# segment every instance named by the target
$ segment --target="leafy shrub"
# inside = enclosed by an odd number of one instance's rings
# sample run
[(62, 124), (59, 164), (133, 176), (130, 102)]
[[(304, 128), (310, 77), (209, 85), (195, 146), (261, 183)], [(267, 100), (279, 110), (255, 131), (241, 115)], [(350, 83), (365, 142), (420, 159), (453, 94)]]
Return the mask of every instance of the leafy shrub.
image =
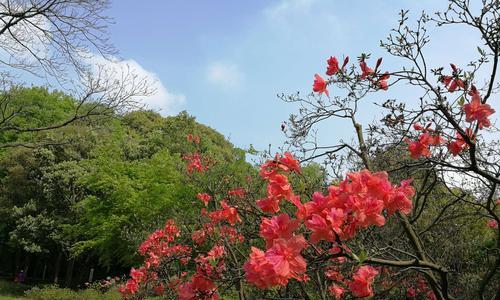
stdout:
[(55, 285), (50, 285), (42, 287), (35, 287), (25, 292), (25, 294), (28, 299), (37, 300), (101, 300), (117, 300), (121, 299), (119, 293), (115, 290), (111, 290), (105, 293), (102, 293), (96, 290), (92, 289), (88, 289), (77, 291), (72, 290), (64, 288), (60, 288)]

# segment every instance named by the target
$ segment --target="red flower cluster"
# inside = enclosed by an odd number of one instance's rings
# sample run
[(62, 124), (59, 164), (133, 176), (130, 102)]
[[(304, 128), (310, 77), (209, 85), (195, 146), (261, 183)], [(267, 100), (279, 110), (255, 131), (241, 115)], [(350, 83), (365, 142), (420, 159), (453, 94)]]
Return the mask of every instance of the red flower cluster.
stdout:
[(298, 210), (297, 216), (305, 221), (305, 225), (311, 232), (311, 242), (316, 243), (322, 240), (333, 242), (338, 236), (342, 241), (352, 238), (358, 230), (374, 225), (381, 226), (385, 224), (385, 218), (382, 211), (386, 210), (389, 216), (398, 211), (407, 214), (411, 211), (412, 205), (411, 198), (414, 194), (414, 189), (409, 185), (411, 181), (403, 181), (400, 186), (393, 186), (388, 180), (386, 172), (372, 173), (366, 170), (360, 172), (348, 174), (346, 179), (337, 186), (330, 186), (328, 195), (324, 196), (320, 193), (314, 193), (312, 201), (303, 204)]
[(466, 115), (466, 121), (470, 123), (477, 121), (478, 123), (479, 129), (483, 129), (484, 127), (488, 127), (492, 124), (488, 118), (492, 114), (496, 111), (490, 107), (492, 106), (486, 104), (482, 104), (480, 96), (474, 84), (468, 94), (473, 97), (472, 98), (471, 102), (463, 106), (464, 111)]
[(413, 159), (418, 159), (421, 157), (431, 157), (430, 146), (438, 146), (446, 141), (438, 133), (433, 130), (429, 128), (430, 124), (424, 128), (419, 124), (413, 124), (414, 129), (418, 130), (422, 132), (417, 141), (412, 141), (408, 139), (405, 140), (408, 145), (408, 149), (410, 153), (410, 157)]
[(452, 93), (459, 88), (465, 89), (465, 83), (458, 77), (459, 73), (458, 69), (457, 68), (454, 64), (450, 64), (451, 67), (453, 72), (452, 71), (452, 76), (442, 76), (441, 80), (442, 82), (447, 88), (450, 93)]
[[(464, 139), (462, 135), (458, 132), (456, 134), (456, 139), (448, 144), (448, 150), (453, 154), (451, 155), (455, 156), (459, 154), (463, 151), (468, 149), (470, 147), (469, 146)], [(467, 130), (466, 128), (466, 134), (472, 141), (474, 138), (474, 134), (472, 130), (473, 129), (468, 128)]]
[[(389, 216), (398, 211), (407, 214), (411, 211), (412, 205), (411, 198), (414, 194), (414, 189), (409, 185), (410, 181), (403, 181), (400, 186), (393, 186), (388, 180), (388, 176), (385, 172), (372, 173), (367, 170), (348, 174), (346, 179), (337, 186), (330, 186), (328, 195), (315, 193), (311, 201), (302, 204), (298, 197), (294, 195), (290, 184), (285, 174), (292, 171), (299, 172), (300, 168), (298, 163), (288, 152), (284, 157), (278, 156), (273, 160), (268, 161), (261, 167), (260, 176), (268, 181), (267, 198), (258, 200), (258, 204), (265, 211), (273, 213), (280, 211), (280, 200), (285, 199), (293, 203), (297, 208), (297, 220), (285, 213), (267, 218), (262, 218), (260, 226), (260, 235), (266, 242), (266, 251), (253, 247), (249, 259), (244, 266), (247, 281), (260, 288), (267, 288), (286, 285), (291, 278), (301, 281), (309, 279), (306, 273), (307, 263), (301, 253), (306, 247), (306, 241), (303, 235), (297, 233), (302, 221), (311, 232), (310, 241), (315, 244), (322, 240), (333, 243), (328, 253), (339, 257), (331, 259), (339, 263), (346, 261), (345, 254), (351, 251), (345, 245), (339, 246), (340, 241), (352, 238), (361, 229), (372, 225), (381, 226), (385, 224), (385, 215)], [(372, 283), (378, 272), (375, 268), (368, 266), (360, 267), (350, 282), (346, 280), (337, 267), (329, 266), (325, 273), (328, 278), (336, 283), (329, 287), (329, 293), (337, 299), (341, 298), (348, 287), (354, 297), (367, 297), (373, 295)], [(267, 203), (272, 201), (273, 205), (262, 205), (262, 201)], [(315, 251), (323, 252), (315, 247)]]
[(242, 188), (235, 188), (237, 189), (230, 190), (228, 193), (229, 196), (233, 196), (241, 198), (244, 198), (245, 196), (245, 190)]
[(178, 286), (178, 295), (180, 300), (196, 300), (200, 299), (207, 300), (214, 300), (219, 298), (214, 281), (221, 278), (222, 273), (225, 269), (225, 263), (223, 259), (226, 253), (225, 248), (219, 245), (215, 245), (206, 255), (200, 255), (196, 258), (197, 270), (195, 274), (191, 276), (190, 280)]
[(390, 77), (389, 72), (385, 72), (382, 74), (379, 73), (378, 70), (382, 62), (382, 58), (379, 58), (376, 63), (375, 70), (372, 69), (368, 67), (364, 59), (363, 58), (360, 62), (360, 67), (362, 74), (361, 72), (360, 79), (362, 80), (367, 79), (373, 83), (376, 87), (380, 89), (387, 90), (388, 88), (388, 80)]
[(413, 284), (407, 287), (406, 295), (408, 299), (413, 299), (417, 298), (418, 295), (422, 295), (428, 300), (436, 300), (437, 298), (431, 288), (430, 288), (422, 277), (417, 277), (419, 278), (416, 280), (416, 284), (417, 285)]
[(187, 140), (196, 144), (199, 144), (200, 142), (200, 137), (192, 134), (188, 134), (187, 139)]
[(147, 270), (153, 267), (158, 267), (163, 260), (167, 258), (179, 260), (183, 263), (187, 263), (189, 260), (191, 252), (191, 248), (183, 245), (173, 244), (174, 240), (180, 235), (180, 231), (173, 220), (168, 220), (163, 230), (158, 230), (154, 232), (140, 245), (138, 250), (141, 255), (145, 257), (144, 264)]
[(205, 193), (198, 193), (197, 196), (198, 199), (203, 202), (205, 206), (207, 206), (209, 202), (212, 198), (209, 194)]
[(247, 281), (263, 289), (275, 286), (283, 286), (287, 284), (289, 280), (293, 278), (300, 281), (308, 279), (305, 277), (306, 267), (306, 261), (301, 255), (301, 251), (306, 247), (307, 243), (302, 235), (297, 235), (290, 238), (280, 238), (274, 239), (271, 247), (265, 252), (255, 247), (252, 247), (252, 252), (249, 259), (244, 265)]
[(300, 221), (296, 220), (292, 220), (289, 215), (283, 213), (278, 216), (274, 216), (271, 218), (263, 218), (261, 222), (260, 229), (260, 236), (266, 240), (266, 247), (272, 247), (274, 239), (283, 238), (288, 239), (292, 237), (300, 225)]
[(362, 72), (360, 77), (362, 80), (367, 78), (367, 77), (372, 75), (373, 73), (374, 75), (374, 70), (367, 66), (367, 65), (364, 59), (360, 61), (360, 68)]
[(229, 205), (227, 203), (225, 200), (220, 200), (220, 204), (222, 208), (219, 210), (214, 211), (209, 213), (208, 216), (215, 224), (224, 221), (226, 221), (233, 226), (238, 222), (241, 222), (241, 220), (240, 216), (239, 216), (236, 208)]
[(263, 165), (261, 167), (260, 176), (268, 181), (269, 183), (267, 187), (267, 197), (259, 200), (257, 200), (257, 204), (264, 212), (273, 213), (279, 212), (280, 208), (279, 207), (280, 201), (284, 199), (293, 203), (297, 201), (297, 196), (295, 196), (287, 177), (279, 172), (289, 173), (292, 172), (300, 173), (300, 166), (290, 153), (286, 152), (283, 156), (277, 155), (275, 159), (268, 161)]
[[(247, 281), (255, 285), (260, 288), (267, 288), (275, 286), (286, 285), (290, 279), (306, 280), (306, 260), (302, 257), (301, 252), (307, 245), (306, 241), (302, 235), (295, 235), (294, 231), (297, 230), (300, 224), (298, 220), (292, 220), (286, 213), (281, 215), (262, 219), (260, 227), (260, 234), (266, 241), (267, 250), (265, 252), (252, 246), (252, 252), (249, 259), (244, 265)], [(268, 161), (261, 167), (260, 176), (268, 181), (267, 192), (267, 197), (256, 202), (262, 210), (268, 212), (277, 212), (280, 210), (279, 205), (281, 200), (285, 199), (292, 202), (297, 201), (287, 177), (283, 173), (295, 172), (299, 173), (301, 169), (298, 162), (288, 151), (284, 156), (276, 155), (275, 159)]]
[(183, 159), (187, 161), (188, 162), (187, 169), (188, 173), (192, 173), (195, 171), (201, 173), (207, 170), (207, 168), (202, 162), (201, 156), (199, 153), (195, 152), (196, 153), (187, 154), (183, 156)]
[[(142, 285), (154, 284), (159, 279), (155, 270), (161, 265), (174, 261), (179, 261), (184, 265), (190, 260), (191, 248), (187, 246), (178, 244), (174, 244), (175, 239), (181, 234), (173, 220), (168, 220), (165, 226), (162, 230), (158, 230), (152, 233), (139, 247), (139, 252), (144, 258), (144, 262), (143, 267), (136, 269), (132, 268), (130, 274), (130, 279), (118, 289), (124, 299), (128, 299), (137, 293)], [(154, 290), (158, 293), (163, 291), (162, 283), (155, 285)]]
[[(479, 92), (475, 86), (471, 85), (468, 95), (471, 96), (471, 101), (462, 106), (465, 113), (465, 121), (470, 123), (477, 122), (478, 129), (482, 129), (491, 125), (489, 118), (495, 111), (491, 106), (482, 102)], [(439, 137), (439, 133), (432, 130), (428, 129), (429, 125), (425, 128), (417, 123), (413, 125), (415, 129), (423, 132), (417, 141), (406, 140), (411, 158), (418, 159), (421, 157), (431, 157), (430, 146), (438, 146), (445, 141)], [(465, 136), (459, 132), (455, 133), (456, 138), (448, 143), (447, 147), (450, 153), (454, 156), (458, 155), (469, 148), (469, 143), (466, 142), (466, 136), (469, 140), (474, 141), (475, 135), (472, 127), (465, 129)], [(459, 71), (455, 65), (451, 64), (453, 71), (453, 76), (443, 76), (441, 79), (445, 84), (450, 92), (454, 92), (458, 88), (466, 89), (467, 87), (463, 80), (459, 79)]]
[[(389, 71), (382, 74), (378, 73), (378, 69), (382, 62), (382, 58), (378, 58), (376, 65), (375, 70), (367, 66), (364, 57), (360, 61), (360, 65), (361, 73), (358, 78), (361, 80), (369, 80), (376, 88), (380, 89), (387, 90), (389, 85), (388, 80), (390, 77)], [(326, 75), (331, 76), (339, 75), (339, 80), (344, 79), (347, 74), (345, 74), (346, 70), (345, 68), (349, 61), (348, 55), (344, 60), (343, 65), (339, 68), (339, 63), (337, 58), (335, 56), (331, 57), (327, 61), (327, 66)], [(313, 91), (320, 94), (325, 93), (329, 98), (329, 92), (327, 89), (328, 84), (334, 82), (334, 79), (326, 80), (322, 78), (318, 73), (314, 75)]]
[(179, 300), (214, 300), (219, 299), (216, 286), (214, 282), (199, 274), (195, 274), (190, 278), (189, 282), (182, 284), (178, 287), (178, 294)]

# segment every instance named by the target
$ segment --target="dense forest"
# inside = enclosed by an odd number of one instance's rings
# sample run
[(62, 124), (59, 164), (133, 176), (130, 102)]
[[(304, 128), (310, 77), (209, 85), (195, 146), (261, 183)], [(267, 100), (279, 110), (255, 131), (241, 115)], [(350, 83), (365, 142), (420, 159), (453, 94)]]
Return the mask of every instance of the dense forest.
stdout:
[[(202, 181), (195, 185), (187, 177), (182, 157), (194, 147), (186, 138), (190, 133), (205, 137), (201, 143), (202, 153), (210, 153), (218, 162), (218, 168), (225, 171), (224, 176), (243, 179), (257, 172), (245, 160), (245, 151), (236, 148), (215, 130), (196, 122), (195, 118), (184, 112), (176, 116), (165, 118), (154, 112), (140, 110), (109, 118), (97, 117), (48, 132), (14, 133), (6, 130), (1, 133), (2, 144), (16, 146), (1, 148), (1, 182), (0, 219), (1, 275), (10, 278), (22, 268), (32, 280), (59, 282), (69, 287), (88, 281), (90, 269), (95, 269), (94, 278), (120, 275), (137, 262), (136, 249), (141, 240), (167, 218), (192, 218), (195, 212), (193, 205), (196, 193), (208, 187)], [(16, 111), (22, 107), (24, 111), (9, 122), (14, 126), (39, 127), (62, 122), (74, 111), (75, 100), (61, 92), (34, 87), (14, 89), (1, 96), (10, 99), (9, 110)]]

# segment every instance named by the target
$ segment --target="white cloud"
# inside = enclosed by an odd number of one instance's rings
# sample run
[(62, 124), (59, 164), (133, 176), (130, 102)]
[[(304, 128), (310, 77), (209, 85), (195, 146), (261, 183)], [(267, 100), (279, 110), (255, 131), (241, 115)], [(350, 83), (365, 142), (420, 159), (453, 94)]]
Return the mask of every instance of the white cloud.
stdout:
[(232, 63), (215, 62), (208, 65), (206, 76), (208, 81), (224, 89), (233, 89), (239, 87), (243, 79), (244, 75), (236, 64)]
[(149, 109), (157, 111), (163, 115), (170, 115), (179, 111), (186, 99), (185, 95), (170, 92), (161, 81), (157, 74), (154, 73), (145, 69), (136, 61), (132, 59), (123, 60), (119, 60), (115, 58), (106, 59), (101, 56), (93, 54), (89, 54), (87, 60), (96, 68), (100, 67), (107, 70), (109, 74), (115, 74), (116, 80), (120, 80), (124, 73), (130, 73), (147, 81), (150, 87), (154, 91), (151, 95), (145, 96), (138, 96), (136, 100), (145, 105)]
[(288, 17), (292, 15), (308, 13), (310, 11), (313, 4), (314, 4), (315, 0), (283, 0), (277, 4), (264, 9), (264, 13), (268, 18), (275, 19), (280, 19)]

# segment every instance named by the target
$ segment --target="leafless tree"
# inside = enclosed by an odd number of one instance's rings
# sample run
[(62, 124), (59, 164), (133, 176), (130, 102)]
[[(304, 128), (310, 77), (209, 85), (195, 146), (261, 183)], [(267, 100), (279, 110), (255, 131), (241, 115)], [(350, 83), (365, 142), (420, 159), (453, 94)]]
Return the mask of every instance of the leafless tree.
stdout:
[[(0, 95), (0, 130), (8, 130), (20, 132), (49, 130), (65, 126), (75, 121), (87, 119), (96, 115), (109, 115), (118, 113), (140, 105), (138, 97), (154, 94), (149, 79), (141, 77), (117, 59), (117, 50), (110, 44), (107, 30), (112, 21), (105, 13), (109, 6), (109, 0), (1, 0), (0, 5), (0, 69), (2, 77), (2, 91)], [(19, 127), (12, 122), (20, 113), (21, 108), (11, 109), (9, 91), (12, 87), (21, 84), (17, 82), (27, 73), (42, 79), (46, 85), (58, 87), (73, 96), (78, 103), (73, 115), (68, 119), (59, 123), (36, 128)]]

